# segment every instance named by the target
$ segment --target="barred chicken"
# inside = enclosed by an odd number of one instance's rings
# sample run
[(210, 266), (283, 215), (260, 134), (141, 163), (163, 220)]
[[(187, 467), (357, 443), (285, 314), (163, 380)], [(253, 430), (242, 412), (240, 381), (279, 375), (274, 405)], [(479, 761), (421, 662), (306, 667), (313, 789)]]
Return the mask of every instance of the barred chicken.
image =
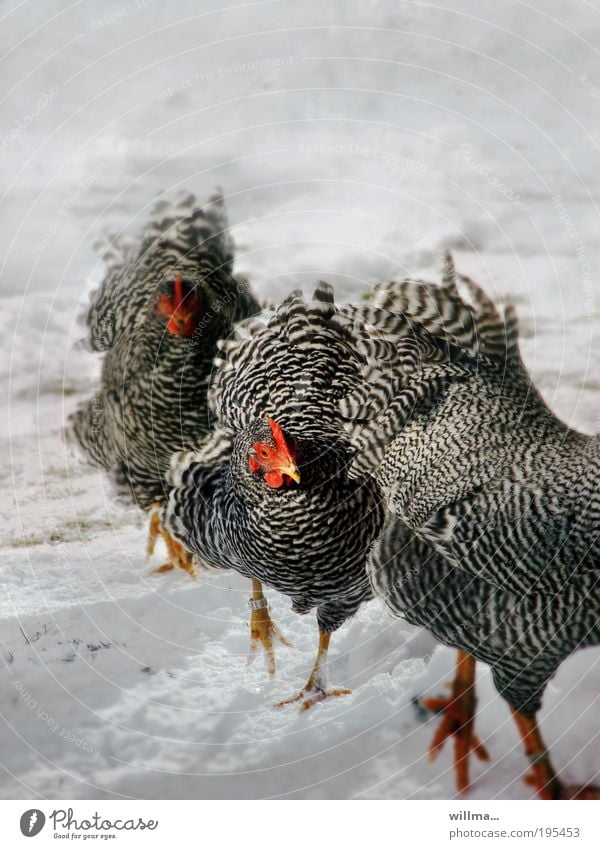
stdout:
[(270, 319), (252, 320), (222, 347), (223, 355), (218, 361), (208, 397), (218, 425), (199, 451), (179, 456), (174, 464), (170, 499), (163, 509), (163, 524), (176, 540), (203, 562), (217, 568), (230, 568), (290, 596), (294, 611), (303, 614), (316, 607), (319, 636), (318, 656), (305, 688), (294, 698), (304, 710), (325, 698), (349, 693), (345, 688), (327, 688), (326, 659), (331, 636), (372, 594), (366, 570), (367, 551), (383, 525), (384, 509), (377, 484), (370, 476), (349, 479), (348, 472), (355, 451), (345, 433), (340, 403), (348, 392), (362, 385), (365, 362), (355, 350), (347, 321), (335, 306), (331, 288), (322, 283), (307, 303), (299, 292), (291, 294)]
[[(448, 340), (475, 355), (482, 353), (494, 361), (499, 369), (509, 368), (516, 351), (517, 329), (516, 317), (510, 304), (499, 310), (470, 278), (456, 274), (452, 257), (447, 253), (442, 286), (411, 279), (400, 282), (381, 283), (369, 294), (370, 307), (379, 307), (384, 311), (379, 318), (386, 322), (386, 312), (401, 314), (424, 328), (440, 341)], [(449, 737), (454, 737), (454, 766), (457, 790), (462, 793), (467, 791), (469, 786), (469, 765), (471, 753), (483, 761), (489, 761), (489, 754), (475, 733), (474, 726), (476, 701), (475, 690), (475, 658), (460, 649), (457, 654), (456, 672), (449, 696), (423, 699), (422, 705), (443, 717), (428, 750), (433, 761)], [(457, 295), (457, 281), (471, 298), (468, 307)], [(427, 552), (421, 552), (424, 560), (430, 559)], [(416, 568), (414, 554), (411, 558), (412, 567)], [(403, 540), (403, 549), (407, 542)]]
[[(295, 698), (305, 710), (328, 696), (346, 694), (346, 689), (327, 690), (325, 666), (331, 636), (372, 594), (366, 570), (368, 550), (380, 532), (385, 514), (380, 490), (370, 474), (352, 481), (348, 475), (361, 439), (368, 438), (369, 418), (384, 410), (403, 384), (406, 370), (419, 352), (416, 337), (438, 354), (425, 329), (406, 336), (401, 345), (392, 344), (393, 357), (377, 369), (371, 367), (372, 352), (358, 350), (363, 336), (372, 339), (367, 325), (357, 326), (357, 311), (352, 306), (336, 307), (331, 288), (322, 283), (307, 304), (299, 292), (293, 293), (270, 318), (252, 319), (233, 339), (222, 343), (223, 357), (218, 359), (208, 398), (218, 426), (198, 451), (181, 455), (174, 460), (171, 496), (163, 511), (163, 525), (200, 562), (218, 568), (232, 568), (291, 597), (294, 610), (302, 614), (316, 607), (319, 636), (318, 655), (306, 686)], [(457, 350), (456, 359), (470, 355)]]
[[(218, 339), (230, 335), (234, 323), (257, 312), (259, 308), (245, 281), (232, 275), (233, 249), (223, 197), (218, 190), (202, 208), (191, 193), (182, 193), (172, 201), (161, 200), (154, 206), (140, 243), (112, 240), (104, 255), (106, 276), (93, 298), (87, 317), (90, 347), (104, 352), (100, 390), (72, 416), (71, 431), (88, 457), (112, 474), (119, 492), (150, 513), (149, 555), (159, 534), (165, 539), (169, 561), (156, 571), (169, 571), (174, 565), (194, 574), (195, 568), (188, 553), (160, 525), (158, 508), (167, 495), (166, 476), (173, 453), (197, 444), (211, 429), (207, 397), (208, 382)], [(267, 652), (270, 672), (275, 671), (271, 639), (278, 633), (270, 619), (260, 584), (254, 582), (251, 603), (252, 650), (261, 642)]]
[[(461, 296), (453, 278), (441, 289), (411, 284), (399, 291), (383, 286), (371, 306), (362, 308), (356, 324), (376, 328), (363, 341), (375, 363), (385, 352), (385, 344), (411, 333), (405, 322), (409, 314), (412, 327), (424, 328), (447, 359), (448, 370), (421, 344), (421, 364), (383, 415), (375, 416), (367, 431), (363, 427), (359, 451), (351, 472), (360, 479), (370, 471), (379, 485), (388, 509), (385, 527), (370, 556), (369, 570), (374, 590), (385, 599), (392, 612), (427, 628), (443, 643), (460, 649), (457, 702), (469, 723), (469, 691), (475, 657), (489, 664), (499, 693), (508, 701), (532, 767), (528, 779), (542, 799), (598, 798), (597, 787), (569, 788), (556, 774), (536, 720), (545, 688), (562, 662), (577, 649), (600, 644), (600, 439), (574, 431), (555, 418), (534, 386), (519, 356), (516, 317), (510, 308), (503, 317), (505, 331), (482, 341), (476, 330), (487, 322), (497, 323), (482, 292), (470, 283), (470, 303)], [(469, 750), (468, 737), (458, 752), (466, 759)], [(475, 356), (462, 357), (457, 368), (456, 348)], [(481, 744), (472, 736), (470, 746), (476, 750)]]
[[(543, 798), (595, 795), (595, 788), (569, 789), (556, 777), (535, 720), (545, 686), (562, 661), (577, 648), (599, 643), (598, 537), (600, 461), (597, 438), (573, 432), (555, 418), (533, 386), (518, 353), (517, 324), (513, 309), (498, 313), (481, 291), (465, 278), (469, 299), (461, 297), (450, 262), (444, 288), (410, 282), (380, 286), (371, 305), (336, 307), (330, 288), (321, 284), (308, 304), (295, 292), (268, 321), (249, 321), (245, 333), (224, 344), (208, 397), (218, 426), (199, 451), (180, 455), (173, 464), (172, 491), (161, 515), (165, 526), (200, 562), (233, 569), (286, 593), (299, 613), (316, 606), (320, 636), (316, 662), (305, 688), (295, 698), (306, 708), (327, 697), (349, 692), (326, 687), (325, 664), (331, 634), (375, 592), (383, 596), (393, 612), (430, 629), (440, 641), (459, 649), (458, 692), (469, 729), (457, 751), (457, 768), (471, 750), (487, 755), (472, 732), (472, 685), (475, 658), (490, 663), (498, 691), (509, 701), (532, 763), (531, 780)], [(364, 581), (367, 562), (371, 585)]]

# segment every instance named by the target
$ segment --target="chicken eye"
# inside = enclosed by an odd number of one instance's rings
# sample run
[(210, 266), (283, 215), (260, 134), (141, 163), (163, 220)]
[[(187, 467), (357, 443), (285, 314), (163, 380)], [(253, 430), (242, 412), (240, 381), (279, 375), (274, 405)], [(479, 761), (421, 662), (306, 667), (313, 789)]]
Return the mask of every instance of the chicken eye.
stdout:
[(263, 459), (267, 459), (269, 456), (269, 452), (267, 448), (263, 446), (260, 450), (260, 455)]

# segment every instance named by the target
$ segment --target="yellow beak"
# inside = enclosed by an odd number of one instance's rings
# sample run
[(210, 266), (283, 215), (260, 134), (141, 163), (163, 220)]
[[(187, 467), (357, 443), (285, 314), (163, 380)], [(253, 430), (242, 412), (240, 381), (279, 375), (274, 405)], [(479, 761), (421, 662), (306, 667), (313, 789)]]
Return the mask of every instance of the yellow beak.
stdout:
[(300, 474), (298, 468), (294, 464), (290, 463), (290, 464), (283, 466), (279, 468), (280, 473), (283, 474), (288, 475), (295, 483), (299, 484), (301, 479)]

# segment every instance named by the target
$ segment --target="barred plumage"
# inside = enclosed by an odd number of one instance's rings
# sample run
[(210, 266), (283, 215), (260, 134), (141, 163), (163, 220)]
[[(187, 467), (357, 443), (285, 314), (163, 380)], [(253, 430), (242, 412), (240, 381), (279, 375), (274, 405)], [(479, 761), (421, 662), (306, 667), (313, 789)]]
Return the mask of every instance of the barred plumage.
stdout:
[[(230, 275), (233, 267), (233, 243), (228, 228), (227, 214), (221, 189), (217, 189), (202, 208), (193, 193), (182, 191), (171, 199), (163, 198), (154, 204), (140, 240), (136, 240), (109, 232), (94, 245), (103, 259), (106, 269), (104, 279), (92, 294), (86, 320), (89, 330), (89, 342), (91, 349), (102, 352), (111, 348), (124, 332), (129, 332), (167, 277), (179, 270), (196, 277), (205, 274)], [(249, 311), (245, 289), (240, 292), (238, 321), (255, 311), (253, 301)], [(223, 289), (227, 291), (232, 284), (229, 280)]]
[(427, 542), (415, 536), (400, 519), (391, 518), (373, 549), (370, 564), (370, 572), (375, 592), (384, 598), (393, 613), (428, 629), (444, 644), (461, 649), (490, 665), (497, 689), (512, 706), (531, 717), (539, 710), (544, 688), (565, 658), (575, 650), (600, 643), (600, 620), (596, 604), (591, 601), (599, 592), (598, 577), (591, 569), (576, 583), (571, 583), (557, 592), (536, 591), (518, 592), (511, 585), (501, 588), (485, 580), (471, 576), (462, 567), (452, 565)]
[(139, 246), (126, 245), (109, 259), (106, 277), (95, 296), (87, 317), (92, 349), (105, 350), (100, 389), (72, 418), (72, 430), (89, 457), (113, 473), (122, 492), (133, 497), (144, 510), (165, 495), (165, 477), (173, 452), (194, 446), (210, 429), (206, 390), (218, 339), (229, 334), (234, 322), (259, 311), (246, 283), (231, 276), (233, 245), (227, 231), (227, 219), (222, 195), (217, 191), (202, 209), (191, 194), (183, 193), (170, 202), (162, 199), (155, 205)]
[[(480, 353), (493, 359), (507, 364), (519, 360), (518, 341), (518, 320), (513, 305), (507, 302), (500, 310), (469, 277), (456, 273), (452, 257), (447, 253), (442, 286), (411, 278), (400, 283), (392, 281), (381, 283), (374, 287), (369, 299), (369, 305), (382, 311), (380, 321), (376, 323), (378, 329), (402, 316), (425, 328), (436, 340), (455, 345), (474, 354)], [(459, 289), (467, 296), (466, 301)]]
[[(360, 382), (364, 361), (353, 346), (348, 323), (336, 308), (330, 288), (322, 284), (308, 303), (295, 292), (270, 316), (252, 320), (238, 330), (236, 338), (222, 345), (209, 395), (219, 426), (200, 451), (176, 459), (172, 481), (175, 485), (163, 521), (170, 532), (201, 559), (217, 567), (229, 566), (290, 596), (295, 610), (305, 612), (316, 606), (320, 629), (332, 633), (371, 593), (365, 569), (366, 553), (382, 523), (383, 512), (375, 482), (358, 478), (351, 480), (347, 473), (353, 454), (338, 407), (340, 399)], [(248, 465), (255, 444), (272, 440), (268, 419), (275, 419), (294, 448), (301, 480), (300, 485), (271, 488)], [(229, 464), (216, 443), (224, 440), (227, 433), (233, 449)]]
[[(600, 440), (570, 430), (553, 416), (531, 382), (518, 354), (516, 318), (511, 307), (500, 313), (473, 282), (461, 277), (469, 292), (468, 304), (462, 297), (449, 260), (445, 283), (440, 289), (413, 281), (380, 285), (371, 304), (336, 308), (329, 288), (322, 284), (308, 304), (295, 292), (270, 319), (252, 320), (236, 339), (223, 344), (209, 395), (219, 426), (199, 452), (179, 459), (174, 471), (175, 487), (163, 515), (166, 526), (185, 546), (211, 565), (232, 567), (289, 595), (300, 613), (316, 605), (321, 637), (319, 656), (304, 694), (306, 706), (325, 696), (320, 667), (331, 633), (370, 596), (363, 572), (370, 546), (369, 572), (373, 590), (383, 595), (394, 612), (431, 629), (440, 640), (490, 663), (499, 690), (511, 704), (526, 744), (535, 756), (536, 780), (541, 793), (555, 797), (566, 792), (552, 770), (533, 718), (546, 684), (562, 660), (578, 647), (597, 643), (600, 600), (598, 592)], [(283, 439), (285, 457), (280, 466), (261, 465), (259, 449), (275, 450)], [(389, 514), (382, 534), (383, 504)]]
[[(566, 793), (543, 750), (535, 719), (546, 685), (562, 661), (578, 648), (600, 644), (600, 438), (575, 432), (557, 419), (542, 400), (519, 357), (514, 313), (505, 320), (506, 344), (502, 343), (500, 325), (492, 345), (482, 344), (468, 324), (465, 338), (456, 332), (452, 317), (461, 311), (458, 292), (448, 287), (436, 290), (411, 283), (394, 301), (394, 286), (386, 296), (387, 307), (409, 309), (443, 345), (447, 329), (450, 344), (465, 344), (474, 361), (462, 360), (458, 381), (447, 372), (441, 393), (433, 381), (430, 401), (391, 432), (371, 430), (362, 456), (371, 459), (371, 471), (385, 495), (390, 518), (370, 557), (369, 571), (375, 592), (383, 596), (393, 612), (430, 629), (442, 641), (490, 664), (497, 688), (512, 706), (528, 750), (536, 739), (535, 781), (541, 794), (554, 798)], [(470, 281), (470, 291), (481, 304), (486, 297)], [(490, 311), (485, 309), (482, 326), (489, 330)], [(435, 309), (441, 318), (435, 328)], [(428, 380), (425, 368), (419, 378)]]
[[(450, 380), (470, 375), (474, 353), (436, 338), (417, 322), (376, 307), (336, 307), (330, 287), (321, 283), (309, 303), (295, 292), (270, 316), (251, 320), (238, 330), (236, 338), (223, 343), (208, 397), (219, 425), (200, 451), (176, 460), (172, 480), (174, 487), (163, 520), (169, 532), (206, 564), (231, 567), (289, 595), (299, 613), (316, 606), (320, 632), (330, 634), (371, 595), (365, 572), (368, 549), (379, 533), (383, 519), (381, 486), (362, 472), (365, 451), (372, 438), (386, 432), (391, 439), (416, 406), (431, 404), (431, 383), (437, 396)], [(255, 448), (272, 443), (267, 419), (275, 419), (293, 448), (300, 477), (300, 485), (271, 489), (260, 473)], [(221, 447), (229, 440), (232, 452), (230, 463)], [(317, 661), (314, 676), (320, 681)], [(424, 374), (420, 384), (414, 376)]]

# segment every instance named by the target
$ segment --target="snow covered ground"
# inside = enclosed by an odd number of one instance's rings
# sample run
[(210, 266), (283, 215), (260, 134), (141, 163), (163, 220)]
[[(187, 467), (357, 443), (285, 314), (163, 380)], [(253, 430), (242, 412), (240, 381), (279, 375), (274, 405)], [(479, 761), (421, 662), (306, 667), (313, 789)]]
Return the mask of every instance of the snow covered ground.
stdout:
[[(380, 603), (371, 603), (333, 638), (332, 679), (355, 693), (300, 715), (294, 706), (278, 712), (271, 705), (303, 684), (316, 647), (315, 618), (292, 615), (286, 599), (270, 594), (277, 621), (296, 647), (279, 651), (277, 679), (268, 681), (261, 659), (247, 667), (247, 586), (230, 573), (193, 582), (184, 575), (151, 576), (144, 560), (144, 530), (139, 514), (114, 502), (106, 480), (64, 446), (61, 428), (66, 415), (94, 387), (99, 361), (75, 345), (83, 333), (76, 319), (91, 284), (103, 273), (91, 245), (105, 224), (137, 232), (157, 191), (184, 186), (205, 197), (216, 183), (224, 187), (238, 249), (237, 269), (250, 275), (260, 290), (276, 296), (326, 277), (348, 298), (380, 278), (411, 273), (437, 277), (442, 249), (452, 247), (460, 269), (473, 275), (492, 294), (512, 296), (520, 312), (525, 359), (549, 402), (565, 420), (591, 433), (600, 424), (598, 199), (600, 195), (600, 10), (584, 1), (454, 2), (211, 0), (78, 2), (1, 0), (0, 5), (0, 192), (0, 384), (2, 388), (0, 618), (0, 797), (293, 798), (452, 798), (454, 791), (449, 750), (430, 766), (425, 753), (436, 722), (415, 708), (414, 697), (439, 691), (451, 674), (453, 655), (425, 633), (388, 617)], [(581, 652), (565, 663), (547, 693), (541, 722), (558, 768), (571, 781), (593, 780), (600, 764), (600, 649)], [(508, 711), (480, 667), (478, 729), (493, 757), (489, 765), (475, 764), (472, 798), (527, 798), (532, 792), (520, 781), (525, 764)]]

